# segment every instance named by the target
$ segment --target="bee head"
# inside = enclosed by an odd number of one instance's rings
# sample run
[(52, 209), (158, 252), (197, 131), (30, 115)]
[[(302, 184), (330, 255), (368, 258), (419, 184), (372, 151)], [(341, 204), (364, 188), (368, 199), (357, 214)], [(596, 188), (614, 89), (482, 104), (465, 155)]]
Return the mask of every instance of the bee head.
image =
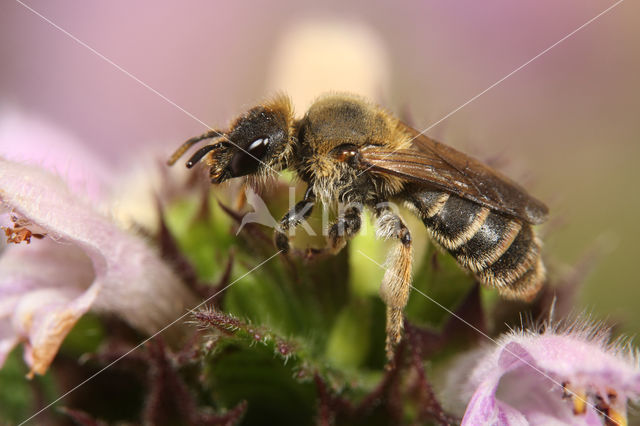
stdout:
[(171, 164), (190, 146), (197, 141), (208, 138), (217, 138), (218, 142), (204, 147), (195, 153), (187, 163), (189, 169), (201, 160), (209, 166), (212, 183), (219, 183), (232, 178), (250, 175), (263, 174), (284, 169), (293, 149), (293, 114), (288, 98), (280, 97), (271, 102), (253, 108), (235, 120), (228, 132), (211, 131), (202, 136), (190, 139), (174, 154), (169, 163)]
[(292, 149), (292, 120), (289, 111), (279, 108), (274, 108), (269, 105), (261, 106), (252, 109), (242, 116), (235, 122), (227, 136), (233, 144), (234, 153), (228, 165), (229, 177), (236, 177), (272, 171), (279, 171), (286, 167), (286, 160)]

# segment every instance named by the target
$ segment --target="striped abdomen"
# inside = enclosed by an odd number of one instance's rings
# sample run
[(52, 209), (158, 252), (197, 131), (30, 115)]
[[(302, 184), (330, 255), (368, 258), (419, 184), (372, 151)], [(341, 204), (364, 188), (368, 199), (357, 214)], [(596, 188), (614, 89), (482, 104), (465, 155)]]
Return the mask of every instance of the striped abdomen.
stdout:
[(410, 194), (409, 200), (417, 210), (433, 239), (453, 255), (459, 264), (472, 272), (480, 282), (494, 287), (507, 297), (522, 299), (532, 299), (545, 280), (545, 269), (540, 256), (540, 243), (530, 224), (499, 213), (481, 205), (444, 192), (423, 190)]

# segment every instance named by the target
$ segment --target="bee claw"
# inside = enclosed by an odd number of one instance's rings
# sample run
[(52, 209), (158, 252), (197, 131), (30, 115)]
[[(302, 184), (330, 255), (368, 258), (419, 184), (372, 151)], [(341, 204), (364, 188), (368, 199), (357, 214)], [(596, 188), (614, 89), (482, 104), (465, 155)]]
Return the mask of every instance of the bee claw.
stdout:
[(279, 250), (284, 254), (288, 253), (290, 248), (289, 245), (289, 240), (288, 236), (284, 233), (278, 230), (276, 230), (274, 237), (274, 241), (277, 248)]

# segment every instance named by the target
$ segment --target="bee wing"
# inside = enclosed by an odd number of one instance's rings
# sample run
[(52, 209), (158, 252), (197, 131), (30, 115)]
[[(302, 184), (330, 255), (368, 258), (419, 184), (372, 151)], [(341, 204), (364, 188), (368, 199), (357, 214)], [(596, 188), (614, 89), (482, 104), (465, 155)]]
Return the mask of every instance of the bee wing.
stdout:
[(529, 195), (526, 190), (508, 178), (484, 164), (450, 147), (435, 141), (421, 134), (414, 129), (407, 127), (407, 131), (414, 137), (412, 149), (399, 150), (395, 151), (378, 146), (369, 146), (360, 150), (361, 158), (364, 167), (375, 173), (391, 174), (412, 181), (424, 184), (478, 203), (491, 209), (511, 215), (533, 224), (544, 223), (549, 210), (543, 203)]

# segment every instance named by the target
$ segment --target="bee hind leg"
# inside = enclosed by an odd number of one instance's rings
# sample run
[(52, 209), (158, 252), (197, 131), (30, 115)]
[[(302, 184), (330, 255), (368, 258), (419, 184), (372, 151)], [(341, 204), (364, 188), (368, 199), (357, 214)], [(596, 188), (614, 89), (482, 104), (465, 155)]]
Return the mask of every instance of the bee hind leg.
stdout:
[(407, 303), (411, 282), (412, 260), (412, 241), (410, 232), (402, 220), (400, 216), (387, 207), (376, 208), (377, 222), (377, 233), (379, 237), (386, 239), (395, 239), (396, 243), (386, 259), (386, 270), (380, 288), (380, 295), (387, 307), (386, 340), (386, 353), (389, 363), (386, 367), (390, 368), (393, 364), (394, 349), (401, 340), (403, 327), (403, 312)]

